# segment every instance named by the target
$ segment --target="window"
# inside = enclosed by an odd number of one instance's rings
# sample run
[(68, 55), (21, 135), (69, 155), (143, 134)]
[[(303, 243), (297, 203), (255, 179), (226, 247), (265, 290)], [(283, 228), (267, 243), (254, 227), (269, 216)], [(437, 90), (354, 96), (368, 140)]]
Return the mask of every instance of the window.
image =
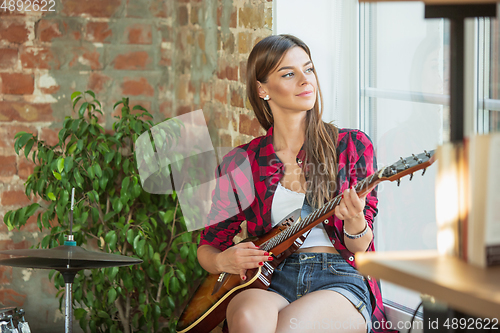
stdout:
[[(360, 127), (370, 135), (376, 147), (379, 167), (392, 164), (400, 158), (437, 148), (448, 134), (449, 75), (448, 70), (448, 23), (443, 19), (424, 19), (424, 3), (417, 2), (405, 3), (360, 3), (359, 17), (360, 29)], [(436, 225), (434, 189), (436, 166), (428, 169), (424, 177), (420, 177), (420, 171), (409, 183), (409, 177), (402, 178), (400, 187), (393, 183), (382, 183), (379, 187), (379, 212), (375, 233), (377, 251), (436, 249), (437, 229)], [(420, 294), (382, 280), (382, 293), (385, 303), (400, 309), (411, 311), (420, 303)]]
[[(326, 0), (311, 0), (306, 7), (315, 9), (313, 14), (305, 15), (303, 2), (298, 0), (274, 0), (273, 33), (291, 33), (302, 39), (310, 46), (325, 100), (324, 121), (333, 120), (338, 127), (360, 128), (370, 135), (376, 147), (379, 167), (393, 163), (401, 157), (433, 149), (449, 138), (449, 22), (444, 19), (424, 19), (424, 2), (396, 2), (360, 3), (356, 1)], [(410, 183), (407, 176), (401, 180), (401, 186), (386, 182), (379, 185), (379, 212), (375, 226), (375, 244), (378, 251), (437, 249), (437, 230), (435, 216), (435, 177), (437, 168), (433, 165), (422, 178), (416, 174)], [(466, 20), (466, 49), (465, 62), (470, 64), (465, 70), (467, 104), (465, 109), (468, 126), (467, 134), (500, 131), (500, 25), (497, 19), (473, 18)], [(382, 280), (382, 292), (389, 319), (394, 322), (396, 316), (411, 314), (420, 302), (420, 294)]]
[(500, 25), (498, 19), (484, 18), (477, 19), (478, 41), (478, 81), (479, 85), (478, 94), (477, 125), (474, 130), (479, 133), (497, 132), (500, 131)]

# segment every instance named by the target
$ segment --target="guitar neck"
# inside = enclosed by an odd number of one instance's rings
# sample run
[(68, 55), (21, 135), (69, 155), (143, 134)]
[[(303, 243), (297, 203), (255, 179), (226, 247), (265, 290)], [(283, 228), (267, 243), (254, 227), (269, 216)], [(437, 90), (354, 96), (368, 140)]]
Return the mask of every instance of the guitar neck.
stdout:
[[(308, 231), (332, 215), (333, 215), (335, 209), (341, 201), (341, 194), (339, 194), (320, 208), (317, 209), (313, 212), (303, 219), (300, 219), (293, 225), (260, 245), (261, 249), (268, 251), (287, 241), (294, 240), (304, 233)], [(381, 181), (379, 177), (383, 172), (385, 168), (380, 171), (360, 181), (354, 188), (359, 195), (363, 195), (365, 192), (369, 192), (374, 187)]]

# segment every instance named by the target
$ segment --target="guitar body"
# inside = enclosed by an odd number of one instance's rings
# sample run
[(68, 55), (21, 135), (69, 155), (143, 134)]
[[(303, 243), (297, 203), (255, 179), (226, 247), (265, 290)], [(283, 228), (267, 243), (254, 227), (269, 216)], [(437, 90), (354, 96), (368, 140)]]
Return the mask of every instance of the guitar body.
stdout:
[[(251, 288), (258, 288), (266, 290), (269, 286), (271, 282), (271, 278), (275, 268), (287, 257), (297, 250), (304, 242), (306, 236), (300, 236), (288, 244), (282, 244), (269, 252), (275, 259), (272, 261), (264, 262), (263, 266), (253, 269), (247, 270), (246, 275), (246, 280), (241, 280), (239, 274), (209, 274), (201, 283), (196, 290), (178, 321), (176, 329), (178, 333), (208, 333), (226, 318), (226, 310), (229, 303), (235, 295), (244, 290)], [(257, 247), (284, 230), (288, 227), (286, 223), (277, 225), (267, 234), (259, 238), (249, 238), (242, 241), (252, 241)], [(284, 219), (286, 220), (290, 216), (297, 215), (297, 210)], [(298, 210), (298, 214), (300, 217), (300, 210)], [(280, 252), (274, 251), (284, 249)], [(218, 290), (213, 294), (211, 293), (215, 290)]]

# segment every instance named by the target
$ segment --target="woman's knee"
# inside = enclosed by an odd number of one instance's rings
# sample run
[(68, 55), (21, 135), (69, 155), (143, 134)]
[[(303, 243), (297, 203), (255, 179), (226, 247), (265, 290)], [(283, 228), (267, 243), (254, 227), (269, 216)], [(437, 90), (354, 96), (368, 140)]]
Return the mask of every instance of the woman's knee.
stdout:
[(233, 328), (238, 332), (244, 331), (251, 332), (253, 327), (259, 329), (258, 332), (266, 332), (265, 326), (269, 326), (269, 331), (274, 332), (276, 325), (279, 310), (288, 303), (283, 304), (283, 301), (277, 298), (278, 295), (271, 295), (269, 291), (254, 289), (248, 289), (237, 294), (229, 303), (226, 313), (229, 329)]

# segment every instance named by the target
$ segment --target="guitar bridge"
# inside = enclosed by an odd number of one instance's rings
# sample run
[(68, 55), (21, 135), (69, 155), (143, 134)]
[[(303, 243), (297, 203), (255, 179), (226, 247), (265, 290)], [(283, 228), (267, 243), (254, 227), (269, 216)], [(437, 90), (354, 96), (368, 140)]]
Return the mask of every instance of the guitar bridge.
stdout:
[(224, 272), (220, 274), (218, 279), (217, 282), (222, 282), (226, 273)]

